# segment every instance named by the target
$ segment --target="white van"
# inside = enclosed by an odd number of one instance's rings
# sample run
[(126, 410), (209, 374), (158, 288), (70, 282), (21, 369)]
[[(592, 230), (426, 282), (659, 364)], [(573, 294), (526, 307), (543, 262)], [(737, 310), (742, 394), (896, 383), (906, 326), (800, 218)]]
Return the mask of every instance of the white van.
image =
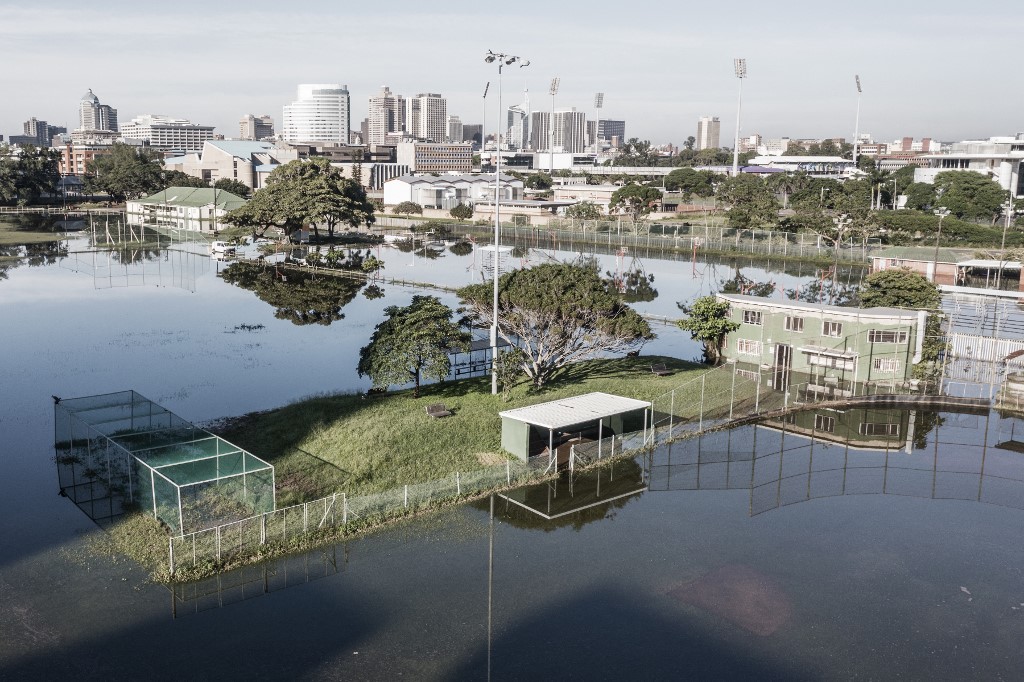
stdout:
[(211, 252), (214, 254), (222, 254), (226, 255), (235, 253), (235, 246), (223, 241), (214, 241), (211, 245)]

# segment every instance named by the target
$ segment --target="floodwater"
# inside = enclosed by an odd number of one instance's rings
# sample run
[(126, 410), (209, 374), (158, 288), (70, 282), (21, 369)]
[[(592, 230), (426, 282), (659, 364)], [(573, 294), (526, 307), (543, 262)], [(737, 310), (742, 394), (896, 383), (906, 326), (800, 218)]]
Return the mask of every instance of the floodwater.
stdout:
[[(332, 324), (297, 325), (275, 316), (273, 306), (215, 276), (222, 264), (170, 250), (126, 268), (107, 268), (83, 254), (9, 268), (0, 284), (0, 405), (0, 679), (489, 679), (824, 679), (873, 678), (1016, 679), (1024, 665), (1024, 550), (1020, 544), (1023, 426), (998, 413), (824, 413), (809, 423), (834, 432), (812, 434), (804, 421), (748, 427), (659, 450), (649, 458), (496, 499), (493, 525), (486, 501), (418, 519), (362, 539), (172, 591), (147, 582), (138, 566), (88, 551), (98, 530), (71, 502), (57, 495), (51, 396), (79, 396), (132, 388), (194, 422), (271, 407), (314, 393), (367, 388), (354, 372), (355, 357), (386, 305), (403, 304), (421, 290), (383, 284), (384, 298), (354, 297)], [(701, 292), (713, 275), (694, 277), (692, 262), (643, 261), (660, 293), (646, 311), (674, 316), (675, 303)], [(425, 280), (434, 271), (473, 282), (472, 256), (429, 259), (385, 249), (386, 275)], [(686, 335), (658, 326), (660, 337), (643, 351), (692, 358), (699, 352)], [(747, 277), (801, 283), (797, 276), (746, 268)], [(602, 269), (614, 270), (616, 256), (602, 256)], [(705, 266), (732, 277), (729, 266)]]

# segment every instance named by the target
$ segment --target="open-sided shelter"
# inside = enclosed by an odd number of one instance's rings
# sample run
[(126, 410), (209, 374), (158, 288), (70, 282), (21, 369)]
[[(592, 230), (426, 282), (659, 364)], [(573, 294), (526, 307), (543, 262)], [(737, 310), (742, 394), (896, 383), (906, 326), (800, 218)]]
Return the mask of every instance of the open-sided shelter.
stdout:
[(499, 412), (502, 422), (501, 446), (508, 452), (525, 461), (533, 456), (547, 455), (549, 461), (564, 454), (572, 443), (604, 438), (622, 433), (642, 430), (646, 424), (648, 412), (653, 406), (650, 402), (597, 392)]

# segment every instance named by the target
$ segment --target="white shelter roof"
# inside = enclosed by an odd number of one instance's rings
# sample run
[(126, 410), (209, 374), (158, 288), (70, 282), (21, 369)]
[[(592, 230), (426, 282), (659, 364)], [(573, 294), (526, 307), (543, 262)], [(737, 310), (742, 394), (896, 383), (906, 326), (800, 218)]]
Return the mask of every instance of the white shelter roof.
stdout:
[(1005, 270), (1021, 270), (1022, 266), (1021, 262), (1015, 261), (1002, 261), (991, 259), (973, 259), (957, 262), (958, 267), (970, 268), (989, 269), (995, 270), (1001, 268)]
[(651, 407), (650, 402), (623, 397), (600, 392), (595, 392), (583, 395), (500, 412), (498, 416), (554, 430), (601, 419), (623, 413)]

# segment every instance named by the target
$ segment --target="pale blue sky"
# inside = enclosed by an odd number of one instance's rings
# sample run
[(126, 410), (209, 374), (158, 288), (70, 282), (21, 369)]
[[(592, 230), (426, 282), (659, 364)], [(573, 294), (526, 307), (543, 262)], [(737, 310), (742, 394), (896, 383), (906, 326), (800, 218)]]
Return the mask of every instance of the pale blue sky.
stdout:
[(949, 140), (1024, 132), (1024, 99), (1018, 54), (1024, 30), (1024, 11), (1015, 0), (958, 2), (944, 0), (720, 2), (538, 2), (531, 0), (497, 3), (359, 2), (131, 2), (73, 3), (61, 1), (0, 9), (0, 134), (21, 134), (21, 123), (32, 115), (74, 129), (79, 99), (89, 87), (125, 121), (141, 113), (164, 113), (214, 125), (225, 136), (237, 135), (237, 118), (247, 113), (270, 114), (279, 126), (282, 106), (293, 100), (298, 82), (339, 82), (350, 86), (354, 129), (366, 113), (366, 99), (385, 83), (398, 93), (440, 92), (449, 99), (449, 111), (468, 123), (480, 123), (484, 83), (493, 81), (486, 111), (490, 131), (497, 119), (496, 68), (482, 61), (487, 48), (521, 55), (533, 63), (525, 69), (505, 69), (504, 105), (521, 101), (523, 87), (529, 87), (534, 110), (550, 108), (548, 85), (553, 75), (562, 78), (556, 108), (575, 106), (591, 115), (594, 92), (606, 92), (602, 118), (625, 118), (628, 136), (679, 144), (695, 131), (697, 117), (708, 114), (722, 119), (722, 144), (730, 144), (735, 123), (737, 86), (731, 59), (745, 56), (749, 73), (743, 91), (743, 133), (772, 137), (853, 136), (856, 104), (855, 73), (864, 83), (860, 129), (883, 141), (906, 135)]

